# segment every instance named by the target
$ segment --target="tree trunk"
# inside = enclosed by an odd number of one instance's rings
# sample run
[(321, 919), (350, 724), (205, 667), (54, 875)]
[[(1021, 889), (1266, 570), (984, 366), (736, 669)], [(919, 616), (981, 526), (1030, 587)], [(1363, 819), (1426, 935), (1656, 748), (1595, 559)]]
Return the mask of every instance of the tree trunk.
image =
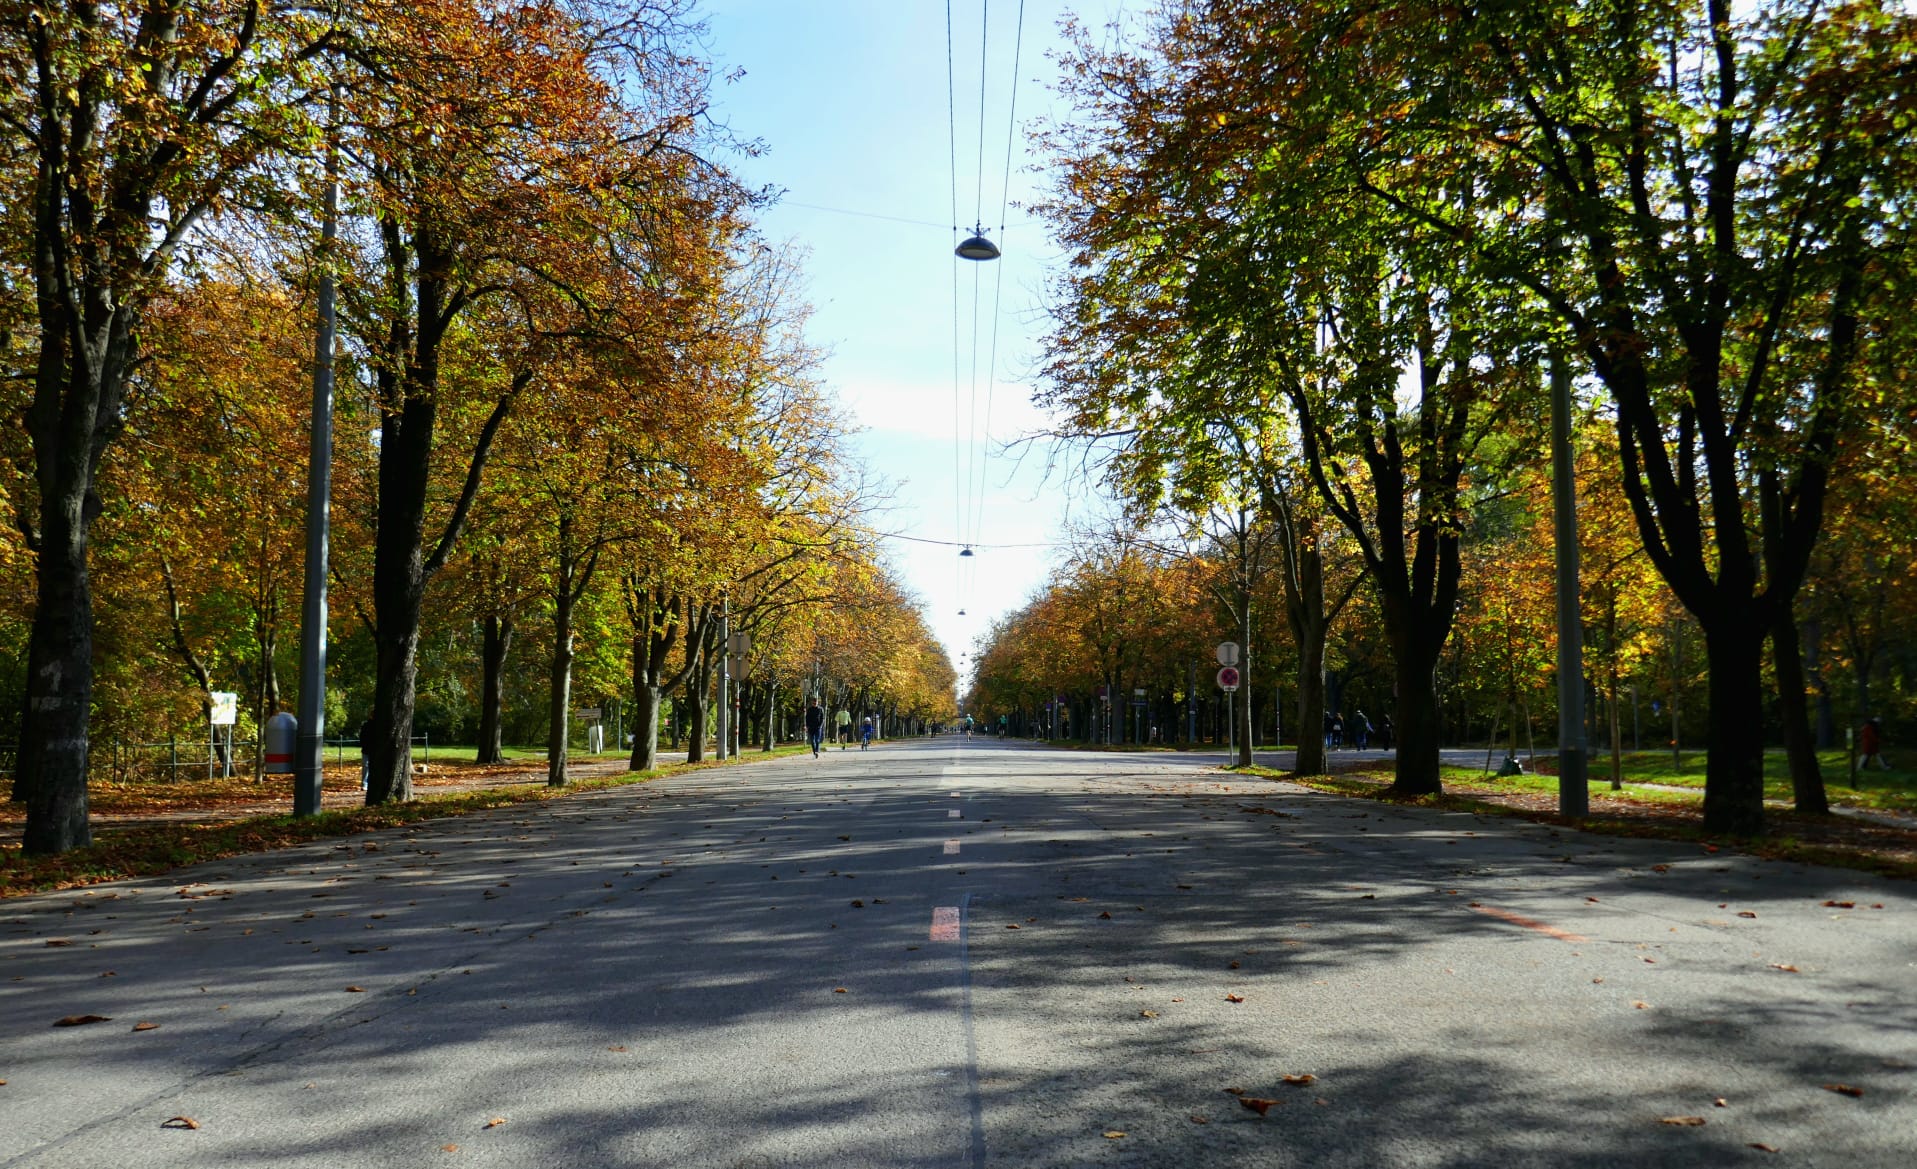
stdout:
[(691, 671), (686, 694), (687, 763), (702, 763), (706, 756), (707, 718), (712, 674), (711, 649), (702, 644), (698, 650), (699, 658), (697, 666)]
[(514, 623), (510, 616), (490, 615), (484, 618), (482, 648), (482, 692), (481, 715), (476, 762), (483, 764), (503, 763), (503, 668), (514, 634)]
[(635, 677), (635, 713), (632, 727), (633, 747), (628, 769), (634, 771), (652, 771), (658, 767), (659, 726), (659, 712), (662, 699), (662, 688), (642, 677)]
[(1326, 756), (1323, 732), (1325, 701), (1324, 659), (1327, 630), (1323, 612), (1322, 575), (1317, 575), (1315, 612), (1308, 593), (1301, 619), (1292, 623), (1300, 656), (1296, 682), (1298, 694), (1298, 720), (1294, 734), (1297, 743), (1295, 769), (1302, 775), (1323, 775), (1326, 769)]
[(1741, 613), (1704, 629), (1709, 673), (1709, 740), (1703, 822), (1706, 832), (1743, 836), (1761, 835), (1764, 830), (1763, 742), (1762, 737), (1764, 699), (1761, 672), (1762, 646), (1767, 633), (1765, 622), (1748, 619), (1751, 614)]
[(1396, 750), (1393, 792), (1402, 795), (1438, 794), (1442, 791), (1440, 768), (1441, 730), (1435, 675), (1437, 652), (1418, 644), (1414, 638), (1393, 638), (1394, 643), (1397, 689), (1395, 725)]
[(1812, 740), (1803, 664), (1797, 627), (1789, 608), (1785, 608), (1772, 623), (1770, 632), (1783, 726), (1783, 735), (1791, 773), (1794, 805), (1797, 811), (1821, 815), (1829, 813), (1829, 806), (1815, 746)]
[(23, 852), (39, 856), (90, 845), (87, 782), (93, 638), (85, 490), (79, 489), (64, 507), (59, 497), (42, 497), (36, 604), (29, 642), (25, 717), (16, 761), (13, 797), (26, 803)]
[(571, 674), (574, 658), (572, 619), (574, 603), (568, 572), (562, 567), (561, 584), (554, 595), (554, 642), (550, 670), (550, 702), (547, 753), (548, 770), (547, 785), (553, 788), (565, 787), (569, 778), (567, 769)]

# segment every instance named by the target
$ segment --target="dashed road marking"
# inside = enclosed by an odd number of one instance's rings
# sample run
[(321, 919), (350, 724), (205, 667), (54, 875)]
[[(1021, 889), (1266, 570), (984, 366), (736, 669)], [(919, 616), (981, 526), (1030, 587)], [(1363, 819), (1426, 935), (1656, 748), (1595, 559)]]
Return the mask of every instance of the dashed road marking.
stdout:
[(934, 907), (929, 935), (930, 941), (957, 941), (959, 937), (959, 909), (955, 906)]
[(962, 814), (961, 809), (948, 809), (948, 818), (955, 819), (961, 818)]
[(960, 853), (961, 847), (961, 841), (954, 839), (949, 839), (944, 842), (943, 851), (945, 855), (956, 855)]

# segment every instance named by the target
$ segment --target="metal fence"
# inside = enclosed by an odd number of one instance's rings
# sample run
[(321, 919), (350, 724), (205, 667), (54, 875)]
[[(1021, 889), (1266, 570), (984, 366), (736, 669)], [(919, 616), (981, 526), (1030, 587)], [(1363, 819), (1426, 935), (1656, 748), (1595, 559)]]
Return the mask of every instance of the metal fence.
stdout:
[[(256, 778), (255, 767), (259, 756), (257, 740), (239, 740), (215, 748), (202, 738), (186, 740), (174, 739), (156, 742), (134, 742), (117, 739), (91, 742), (88, 763), (89, 781), (121, 783), (148, 782), (170, 782), (226, 775), (226, 755), (234, 776)], [(355, 737), (324, 740), (329, 763), (342, 766), (359, 758), (359, 743)], [(17, 759), (17, 744), (0, 744), (0, 779), (11, 782)], [(420, 763), (430, 763), (430, 736), (424, 735), (411, 738)]]

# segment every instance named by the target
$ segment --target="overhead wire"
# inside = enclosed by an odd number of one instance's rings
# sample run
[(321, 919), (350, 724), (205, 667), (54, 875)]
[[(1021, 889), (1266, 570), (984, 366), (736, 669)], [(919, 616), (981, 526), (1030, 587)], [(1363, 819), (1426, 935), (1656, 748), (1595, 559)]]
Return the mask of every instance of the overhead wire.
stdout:
[[(955, 533), (962, 540), (965, 534), (966, 499), (959, 492), (966, 490), (963, 465), (965, 453), (958, 441), (963, 415), (963, 395), (960, 379), (960, 288), (958, 267), (954, 265), (952, 271), (952, 382), (954, 409), (954, 481), (955, 503), (953, 518)], [(961, 230), (958, 224), (958, 187), (956, 143), (955, 50), (953, 27), (952, 0), (945, 1), (948, 76), (948, 133), (952, 232), (956, 241)], [(953, 609), (962, 608), (963, 558), (954, 567)]]
[[(993, 394), (996, 382), (996, 348), (1001, 317), (1004, 267), (996, 269), (990, 343), (988, 349), (984, 435), (984, 447), (980, 454), (980, 468), (972, 528), (974, 537), (982, 533), (985, 487), (989, 472)], [(1019, 0), (1015, 29), (1015, 43), (1008, 108), (1005, 154), (999, 219), (1000, 247), (1004, 244), (1009, 202), (1009, 187), (1016, 130), (1016, 108), (1022, 50), (1022, 34), (1025, 0)]]

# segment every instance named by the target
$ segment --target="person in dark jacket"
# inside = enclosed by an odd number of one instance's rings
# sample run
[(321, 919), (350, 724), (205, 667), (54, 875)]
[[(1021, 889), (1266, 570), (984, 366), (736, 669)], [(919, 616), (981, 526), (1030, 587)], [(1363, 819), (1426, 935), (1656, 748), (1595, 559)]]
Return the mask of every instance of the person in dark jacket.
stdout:
[(815, 758), (819, 756), (825, 721), (824, 712), (819, 703), (819, 699), (815, 696), (810, 700), (805, 716), (807, 739)]

